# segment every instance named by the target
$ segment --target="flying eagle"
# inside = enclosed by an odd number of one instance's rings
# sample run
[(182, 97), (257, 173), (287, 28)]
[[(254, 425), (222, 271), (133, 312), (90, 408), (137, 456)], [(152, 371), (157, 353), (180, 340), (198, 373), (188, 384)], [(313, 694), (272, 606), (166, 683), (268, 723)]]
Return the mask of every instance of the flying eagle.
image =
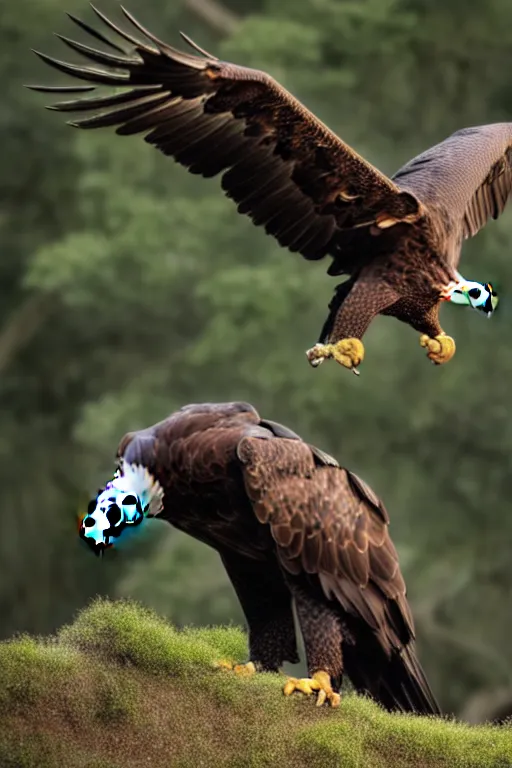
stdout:
[(145, 516), (160, 518), (217, 550), (243, 609), (248, 624), (250, 657), (246, 670), (278, 671), (284, 661), (299, 662), (292, 608), (294, 604), (306, 651), (309, 678), (287, 680), (284, 693), (318, 691), (318, 703), (337, 705), (344, 670), (357, 690), (370, 695), (388, 709), (426, 714), (440, 711), (416, 656), (413, 621), (396, 551), (388, 532), (389, 516), (381, 501), (365, 483), (330, 456), (306, 442), (288, 428), (260, 417), (250, 403), (236, 403), (187, 405), (152, 427), (127, 434), (118, 445), (118, 472), (91, 502), (80, 527), (80, 535), (98, 555), (111, 545), (126, 525), (140, 523)]
[[(455, 341), (443, 332), (438, 317), (442, 300), (467, 305), (491, 315), (499, 300), (490, 283), (466, 281), (457, 270), (463, 240), (476, 234), (491, 216), (496, 219), (505, 207), (512, 188), (512, 122), (462, 129), (407, 163), (389, 179), (346, 144), (267, 73), (219, 60), (182, 35), (198, 55), (181, 52), (159, 40), (123, 9), (124, 15), (148, 41), (141, 41), (94, 9), (100, 20), (121, 39), (118, 43), (77, 18), (70, 17), (79, 27), (106, 47), (103, 51), (61, 36), (64, 43), (99, 67), (71, 64), (37, 53), (47, 64), (92, 86), (28, 86), (43, 92), (79, 94), (78, 98), (62, 101), (49, 108), (61, 111), (93, 113), (69, 124), (84, 129), (116, 126), (118, 135), (145, 134), (145, 140), (192, 172), (209, 178), (222, 173), (222, 188), (244, 213), (282, 245), (310, 260), (333, 257), (327, 274), (349, 276), (336, 290), (318, 343), (306, 353), (315, 367), (328, 357), (353, 370), (364, 358), (363, 336), (376, 314), (392, 315), (417, 330), (429, 357), (436, 365), (449, 361), (455, 352)], [(83, 93), (95, 90), (96, 85), (115, 86), (115, 93), (82, 98)]]

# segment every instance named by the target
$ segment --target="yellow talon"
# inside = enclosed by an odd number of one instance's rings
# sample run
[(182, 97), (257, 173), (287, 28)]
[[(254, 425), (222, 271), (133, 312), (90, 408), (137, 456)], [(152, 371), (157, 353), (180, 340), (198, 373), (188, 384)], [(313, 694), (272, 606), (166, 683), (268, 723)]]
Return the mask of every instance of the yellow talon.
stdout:
[(234, 664), (233, 662), (226, 660), (220, 660), (215, 663), (216, 668), (224, 669), (235, 672), (239, 676), (243, 677), (247, 677), (251, 676), (256, 673), (256, 668), (253, 662), (249, 662), (245, 664)]
[(332, 358), (345, 367), (352, 370), (357, 373), (356, 367), (361, 363), (364, 358), (364, 347), (360, 339), (354, 338), (347, 338), (341, 340), (334, 344), (317, 344), (306, 352), (309, 361), (312, 366), (316, 367), (322, 363), (325, 358)]
[(284, 696), (290, 696), (295, 690), (306, 695), (311, 695), (316, 691), (318, 691), (316, 706), (322, 706), (327, 700), (331, 707), (335, 708), (339, 707), (341, 699), (340, 694), (333, 691), (330, 681), (330, 677), (328, 673), (322, 670), (313, 674), (312, 678), (302, 678), (300, 679), (289, 677), (283, 689)]
[(256, 669), (253, 662), (249, 662), (245, 664), (238, 664), (234, 666), (233, 671), (238, 675), (242, 677), (247, 677), (251, 676), (256, 673)]
[(427, 349), (427, 355), (432, 362), (438, 365), (448, 362), (453, 356), (456, 350), (455, 342), (453, 338), (443, 333), (432, 338), (425, 334), (420, 337), (420, 345)]
[(220, 660), (215, 662), (214, 666), (217, 668), (229, 670), (233, 670), (234, 665), (231, 661), (225, 660)]

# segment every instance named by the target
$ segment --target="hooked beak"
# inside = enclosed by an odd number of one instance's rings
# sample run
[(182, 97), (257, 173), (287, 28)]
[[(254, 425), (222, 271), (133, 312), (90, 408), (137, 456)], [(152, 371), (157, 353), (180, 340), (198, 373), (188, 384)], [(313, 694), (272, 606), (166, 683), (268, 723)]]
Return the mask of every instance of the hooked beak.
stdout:
[(102, 542), (96, 543), (98, 544), (91, 543), (91, 547), (93, 550), (94, 554), (98, 557), (104, 558), (103, 557), (106, 550), (107, 549), (112, 547), (112, 544), (108, 544), (108, 545)]
[(486, 286), (490, 294), (488, 299), (486, 303), (486, 310), (487, 308), (486, 314), (488, 319), (490, 318), (497, 308), (499, 303), (499, 297), (494, 291), (490, 282)]
[(79, 533), (80, 537), (87, 545), (97, 557), (103, 557), (105, 550), (112, 547), (112, 544), (107, 544), (102, 541), (97, 541), (93, 538), (85, 535), (85, 530), (81, 524), (79, 527)]

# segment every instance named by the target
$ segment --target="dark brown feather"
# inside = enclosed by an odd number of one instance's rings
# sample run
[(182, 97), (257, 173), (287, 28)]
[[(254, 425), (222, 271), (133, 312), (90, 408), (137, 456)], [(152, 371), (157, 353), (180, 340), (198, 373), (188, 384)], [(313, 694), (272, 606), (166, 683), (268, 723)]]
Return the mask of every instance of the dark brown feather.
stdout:
[[(244, 438), (239, 445), (238, 456), (244, 465), (245, 486), (249, 496), (266, 513), (257, 517), (268, 521), (281, 556), (287, 563), (296, 558), (307, 573), (320, 575), (328, 597), (334, 595), (346, 609), (377, 626), (384, 628), (387, 600), (392, 598), (403, 615), (403, 625), (408, 625), (411, 639), (414, 633), (405, 599), (405, 587), (398, 563), (397, 555), (388, 533), (389, 517), (383, 505), (371, 489), (356, 475), (335, 467), (316, 467), (311, 450), (307, 444), (287, 439), (261, 441), (253, 438)], [(402, 642), (392, 632), (381, 640), (388, 650)], [(303, 530), (301, 538), (296, 537), (299, 520)], [(297, 550), (302, 541), (302, 552)]]
[[(91, 111), (93, 116), (74, 120), (71, 125), (82, 128), (116, 127), (119, 135), (145, 133), (145, 139), (194, 173), (208, 177), (223, 173), (222, 188), (237, 203), (239, 212), (249, 215), (281, 244), (309, 259), (320, 259), (328, 253), (337, 254), (340, 270), (340, 248), (347, 230), (369, 226), (380, 218), (413, 221), (421, 214), (419, 202), (408, 193), (404, 193), (389, 179), (357, 154), (266, 73), (219, 61), (185, 38), (198, 55), (180, 52), (157, 38), (123, 8), (124, 16), (149, 43), (143, 42), (112, 22), (97, 9), (93, 8), (100, 20), (130, 48), (118, 44), (80, 20), (70, 17), (85, 33), (111, 48), (109, 53), (59, 35), (66, 45), (103, 68), (86, 67), (67, 63), (38, 53), (44, 61), (61, 72), (89, 82), (131, 88), (123, 94), (76, 102), (77, 111)], [(72, 111), (73, 104), (68, 101), (52, 105), (55, 110)], [(357, 267), (352, 256), (344, 266), (349, 272)], [(142, 92), (139, 98), (134, 90), (140, 87)], [(147, 93), (148, 86), (157, 90)]]
[(392, 177), (401, 188), (409, 190), (430, 208), (441, 224), (448, 223), (453, 242), (446, 246), (448, 261), (455, 268), (460, 259), (460, 241), (476, 234), (490, 218), (496, 219), (503, 212), (512, 191), (512, 123), (497, 123), (458, 130), (445, 140), (412, 159)]
[[(407, 163), (390, 179), (361, 157), (267, 73), (219, 60), (181, 34), (193, 53), (180, 51), (156, 37), (123, 8), (124, 16), (137, 34), (126, 31), (93, 7), (99, 20), (117, 41), (72, 16), (81, 31), (102, 45), (98, 48), (59, 35), (64, 44), (95, 67), (81, 66), (38, 54), (51, 67), (76, 79), (116, 88), (115, 94), (82, 99), (83, 88), (28, 86), (40, 91), (78, 93), (78, 98), (59, 102), (50, 107), (58, 111), (79, 113), (69, 124), (82, 129), (113, 127), (118, 135), (142, 134), (146, 141), (193, 173), (206, 178), (220, 176), (221, 187), (242, 215), (247, 215), (281, 245), (311, 261), (333, 256), (327, 274), (352, 276), (337, 291), (318, 341), (325, 345), (349, 338), (362, 339), (376, 314), (391, 315), (433, 339), (442, 333), (438, 308), (448, 289), (461, 278), (457, 271), (463, 239), (476, 234), (490, 218), (496, 218), (504, 211), (512, 190), (512, 122), (462, 129)], [(377, 503), (376, 513), (387, 516)]]
[[(329, 671), (333, 681), (341, 679), (343, 655), (348, 675), (360, 691), (368, 692), (390, 709), (431, 713), (439, 711), (413, 651), (414, 628), (398, 557), (388, 532), (389, 518), (380, 500), (362, 479), (340, 467), (333, 458), (303, 441), (296, 433), (276, 422), (261, 419), (253, 407), (246, 403), (188, 405), (153, 427), (126, 435), (119, 444), (118, 457), (146, 467), (164, 488), (164, 507), (159, 516), (220, 551), (248, 619), (253, 658), (265, 660), (266, 668), (277, 669), (295, 646), (295, 636), (290, 617), (290, 602), (293, 595), (310, 663)], [(275, 594), (280, 596), (282, 608), (273, 615), (274, 595), (268, 592), (270, 573), (275, 581)], [(257, 574), (259, 581), (253, 588), (247, 580)]]

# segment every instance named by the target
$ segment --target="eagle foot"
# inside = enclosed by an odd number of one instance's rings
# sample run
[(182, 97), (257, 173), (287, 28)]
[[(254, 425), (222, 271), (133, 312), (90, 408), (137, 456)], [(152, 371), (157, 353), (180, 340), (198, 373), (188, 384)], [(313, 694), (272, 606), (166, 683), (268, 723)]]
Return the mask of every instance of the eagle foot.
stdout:
[(318, 691), (316, 706), (322, 706), (327, 700), (332, 708), (336, 708), (340, 706), (341, 697), (339, 693), (333, 691), (330, 680), (330, 675), (326, 672), (321, 670), (313, 674), (311, 678), (303, 678), (299, 679), (291, 677), (287, 680), (283, 690), (284, 696), (289, 696), (295, 691), (310, 695)]
[(308, 360), (313, 367), (317, 367), (327, 358), (332, 358), (345, 367), (354, 371), (358, 375), (357, 367), (364, 358), (364, 346), (360, 339), (354, 338), (345, 338), (334, 344), (317, 344), (306, 352)]
[(235, 672), (238, 676), (243, 677), (247, 677), (251, 676), (256, 673), (256, 668), (255, 664), (251, 661), (247, 663), (243, 664), (234, 664), (233, 662), (226, 660), (221, 660), (215, 663), (215, 667), (217, 668)]
[(432, 338), (425, 334), (420, 337), (420, 345), (427, 349), (427, 356), (434, 364), (439, 365), (447, 362), (454, 356), (456, 349), (454, 338), (442, 333), (433, 338)]

